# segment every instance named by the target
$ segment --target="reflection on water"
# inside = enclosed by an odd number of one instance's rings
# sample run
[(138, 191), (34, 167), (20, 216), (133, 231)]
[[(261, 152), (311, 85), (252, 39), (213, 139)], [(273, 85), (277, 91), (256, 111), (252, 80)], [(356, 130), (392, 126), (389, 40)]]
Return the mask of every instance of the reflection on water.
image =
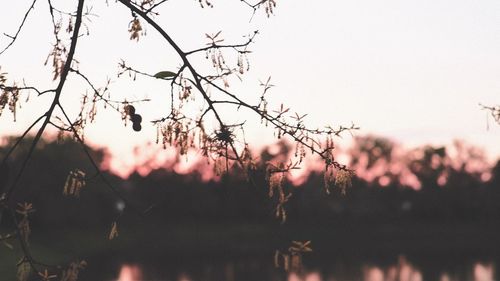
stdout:
[[(237, 268), (234, 263), (228, 263), (222, 266), (218, 269), (211, 267), (207, 270), (203, 270), (205, 275), (193, 277), (190, 273), (183, 272), (172, 278), (153, 277), (146, 274), (144, 267), (137, 264), (122, 264), (119, 269), (117, 281), (169, 280), (176, 281), (206, 281), (210, 280), (229, 281), (249, 280), (294, 281), (348, 281), (352, 280), (369, 281), (422, 281), (427, 280), (450, 281), (493, 281), (495, 276), (494, 264), (491, 262), (475, 262), (456, 272), (444, 270), (437, 270), (441, 273), (435, 278), (424, 278), (423, 269), (418, 267), (401, 255), (395, 263), (384, 266), (371, 265), (365, 264), (358, 267), (358, 269), (347, 273), (345, 271), (338, 274), (327, 269), (314, 270), (306, 271), (302, 273), (290, 273), (286, 275), (272, 274), (267, 270), (261, 272), (259, 279), (255, 279), (245, 274), (238, 275), (238, 271), (242, 265)], [(248, 263), (248, 267), (255, 266)], [(222, 271), (222, 275), (216, 275)]]
[(491, 263), (487, 264), (476, 263), (474, 266), (474, 280), (477, 281), (492, 281), (494, 277), (494, 273), (493, 266)]
[(385, 270), (381, 268), (373, 266), (369, 267), (365, 267), (363, 280), (368, 281), (423, 281), (423, 277), (421, 272), (417, 269), (403, 257), (400, 257), (397, 265), (391, 265)]
[(143, 276), (141, 267), (137, 265), (133, 265), (125, 264), (123, 265), (122, 265), (119, 272), (118, 279), (120, 281), (134, 281), (143, 280)]
[(322, 280), (321, 275), (317, 272), (313, 272), (304, 275), (302, 279), (298, 274), (293, 273), (289, 274), (288, 279), (288, 281), (320, 281)]

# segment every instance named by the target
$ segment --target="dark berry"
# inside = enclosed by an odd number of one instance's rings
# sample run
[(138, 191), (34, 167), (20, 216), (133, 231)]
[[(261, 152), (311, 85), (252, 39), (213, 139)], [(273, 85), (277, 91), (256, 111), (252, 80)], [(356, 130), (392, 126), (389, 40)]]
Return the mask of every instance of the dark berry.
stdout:
[(142, 121), (142, 116), (138, 114), (132, 114), (130, 118), (130, 120), (134, 123), (141, 123)]
[(133, 126), (133, 130), (137, 132), (141, 131), (142, 127), (140, 123), (134, 123)]

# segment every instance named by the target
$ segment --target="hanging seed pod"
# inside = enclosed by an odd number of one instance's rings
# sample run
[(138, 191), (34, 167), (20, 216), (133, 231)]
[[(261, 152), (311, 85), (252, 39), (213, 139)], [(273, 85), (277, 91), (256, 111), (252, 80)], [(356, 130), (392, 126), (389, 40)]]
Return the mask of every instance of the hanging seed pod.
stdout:
[(135, 107), (131, 105), (126, 105), (124, 108), (125, 113), (130, 116), (134, 115), (135, 113)]
[(133, 130), (137, 132), (141, 131), (142, 127), (140, 123), (134, 123), (133, 126)]
[(142, 121), (142, 116), (138, 114), (132, 114), (130, 118), (130, 119), (134, 124), (139, 123), (139, 125)]

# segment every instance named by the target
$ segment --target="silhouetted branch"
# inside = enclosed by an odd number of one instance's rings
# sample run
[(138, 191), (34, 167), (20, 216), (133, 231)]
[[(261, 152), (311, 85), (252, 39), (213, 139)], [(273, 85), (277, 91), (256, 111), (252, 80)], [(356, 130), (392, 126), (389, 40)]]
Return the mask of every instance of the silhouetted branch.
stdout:
[(60, 80), (58, 85), (54, 92), (55, 94), (51, 105), (49, 109), (45, 114), (45, 119), (34, 138), (28, 152), (28, 154), (24, 160), (18, 173), (12, 185), (6, 190), (5, 195), (6, 199), (9, 200), (13, 191), (14, 191), (35, 148), (44, 132), (46, 127), (49, 123), (55, 108), (59, 103), (59, 99), (61, 95), (63, 87), (66, 81), (67, 76), (70, 70), (77, 44), (79, 31), (80, 30), (83, 8), (84, 0), (79, 0), (78, 5), (77, 12), (77, 16), (75, 24), (74, 30), (67, 58), (64, 66), (60, 76)]
[(50, 92), (55, 92), (55, 89), (53, 89), (45, 90), (41, 91), (35, 87), (29, 86), (20, 87), (14, 86), (10, 86), (0, 85), (0, 90), (9, 91), (22, 91), (26, 90), (30, 91), (35, 91), (39, 96)]
[[(12, 218), (18, 229), (18, 235), (17, 236), (25, 257), (33, 270), (38, 273), (39, 272), (28, 248), (26, 239), (20, 235), (21, 231), (19, 228), (20, 227), (15, 213), (9, 205), (9, 202), (12, 197), (12, 195), (17, 186), (32, 155), (36, 146), (40, 140), (48, 124), (56, 106), (58, 105), (62, 90), (67, 78), (76, 48), (79, 36), (78, 36), (81, 24), (84, 0), (78, 0), (77, 15), (73, 34), (67, 58), (60, 76), (60, 80), (58, 85), (54, 92), (55, 92), (54, 98), (48, 111), (33, 123), (25, 132), (24, 136), (28, 133), (31, 128), (42, 119), (45, 118), (41, 126), (38, 130), (33, 140), (26, 156), (23, 161), (19, 170), (13, 182), (6, 190), (2, 196), (2, 201), (6, 201), (5, 205), (10, 213)], [(20, 140), (13, 145), (17, 146)]]
[(150, 208), (150, 207), (142, 211), (137, 208), (111, 184), (104, 175), (101, 171), (100, 167), (93, 158), (91, 154), (81, 137), (79, 136), (78, 132), (71, 121), (70, 117), (66, 113), (63, 107), (60, 104), (58, 105), (64, 116), (69, 124), (70, 128), (73, 133), (73, 135), (80, 144), (85, 154), (94, 168), (97, 174), (101, 179), (106, 186), (119, 198), (125, 203), (126, 207), (128, 207), (140, 216), (144, 216)]
[(1, 55), (11, 47), (17, 39), (28, 17), (32, 9), (33, 11), (34, 7), (34, 6), (37, 1), (38, 0), (34, 0), (31, 5), (25, 13), (25, 14), (21, 23), (18, 27), (18, 28), (14, 36), (11, 36), (4, 33), (4, 35), (10, 38), (11, 40), (11, 41), (5, 48), (0, 51), (0, 55)]
[[(349, 127), (339, 127), (339, 129), (335, 130), (331, 128), (325, 130), (315, 129), (309, 129), (299, 122), (294, 126), (292, 126), (280, 120), (281, 114), (277, 116), (273, 116), (265, 112), (258, 109), (258, 106), (252, 106), (243, 101), (233, 94), (231, 93), (205, 78), (202, 78), (209, 84), (234, 99), (236, 101), (218, 101), (215, 103), (224, 103), (231, 104), (246, 108), (256, 113), (264, 119), (269, 122), (277, 129), (286, 135), (290, 136), (295, 141), (300, 143), (309, 148), (312, 152), (317, 154), (326, 160), (327, 152), (333, 149), (333, 147), (327, 147), (322, 150), (317, 149), (317, 147), (321, 147), (321, 143), (309, 137), (306, 133), (310, 133), (316, 135), (333, 135), (337, 136), (346, 131), (350, 131), (359, 129), (354, 124)], [(332, 159), (330, 163), (337, 169), (346, 170), (348, 166), (343, 165)]]
[(20, 143), (27, 135), (31, 130), (39, 121), (45, 117), (45, 115), (42, 115), (37, 119), (23, 132), (21, 136), (17, 138), (16, 142), (11, 147), (8, 151), (6, 155), (4, 156), (0, 165), (0, 167), (3, 167), (6, 163), (7, 159), (9, 159), (10, 155), (13, 153)]
[(480, 104), (480, 105), (484, 111), (485, 110), (489, 111), (491, 116), (492, 116), (495, 121), (496, 122), (500, 124), (500, 106), (487, 106)]
[(207, 51), (211, 49), (224, 49), (228, 48), (236, 50), (237, 52), (244, 53), (248, 53), (248, 51), (244, 50), (239, 50), (238, 48), (246, 47), (250, 45), (253, 41), (255, 37), (258, 33), (256, 30), (248, 40), (247, 42), (241, 44), (227, 45), (220, 45), (214, 42), (210, 43), (209, 42), (209, 46), (201, 48), (186, 52), (185, 55), (187, 56), (195, 53)]
[[(93, 91), (95, 96), (99, 97), (99, 100), (95, 100), (96, 102), (100, 100), (104, 101), (104, 102), (116, 111), (121, 113), (122, 109), (118, 106), (121, 105), (139, 103), (150, 101), (150, 99), (144, 99), (128, 101), (119, 101), (107, 98), (104, 95), (108, 88), (108, 86), (105, 87), (105, 88), (102, 95), (100, 92), (87, 77), (87, 76), (82, 73), (78, 70), (72, 69), (70, 69), (70, 71), (76, 74), (80, 77), (90, 86)], [(109, 80), (108, 83), (109, 85)]]
[(161, 0), (160, 2), (156, 3), (146, 10), (146, 13), (149, 13), (153, 11), (154, 9), (168, 1), (169, 0)]
[[(212, 100), (209, 97), (205, 90), (204, 90), (199, 76), (185, 54), (172, 38), (152, 19), (148, 16), (146, 12), (142, 11), (130, 2), (126, 0), (117, 0), (123, 4), (127, 7), (134, 13), (135, 13), (145, 20), (159, 32), (162, 36), (174, 49), (181, 58), (183, 62), (183, 66), (187, 68), (191, 73), (195, 81), (194, 85), (201, 94), (205, 100), (208, 104), (209, 109), (212, 111), (220, 126), (220, 129), (223, 130), (226, 126), (221, 117), (215, 108), (214, 108)], [(235, 147), (233, 142), (228, 142), (229, 145), (233, 151), (237, 159), (239, 159), (239, 154)]]

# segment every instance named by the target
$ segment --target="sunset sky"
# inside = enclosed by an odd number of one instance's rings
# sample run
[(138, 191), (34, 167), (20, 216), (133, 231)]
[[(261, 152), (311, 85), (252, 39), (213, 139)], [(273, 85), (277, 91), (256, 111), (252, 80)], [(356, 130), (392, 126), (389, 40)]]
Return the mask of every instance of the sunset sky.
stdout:
[[(201, 9), (196, 0), (170, 0), (160, 10), (159, 22), (186, 51), (205, 44), (205, 33), (217, 33), (220, 29), (227, 43), (243, 41), (242, 37), (256, 30), (260, 31), (250, 57), (251, 69), (242, 82), (232, 81), (232, 90), (254, 104), (259, 98), (259, 81), (271, 76), (275, 85), (269, 97), (271, 108), (278, 108), (282, 102), (300, 113), (308, 113), (308, 123), (312, 126), (349, 124), (353, 122), (362, 128), (355, 134), (375, 134), (393, 138), (408, 147), (424, 143), (448, 144), (454, 139), (461, 139), (485, 147), (493, 158), (500, 156), (500, 126), (490, 120), (487, 130), (487, 115), (478, 104), (496, 105), (500, 103), (500, 0), (430, 0), (408, 1), (395, 0), (315, 1), (277, 0), (276, 14), (268, 18), (260, 10), (249, 23), (252, 11), (235, 0), (213, 0), (214, 9)], [(87, 23), (91, 36), (82, 37), (76, 55), (81, 67), (97, 85), (103, 85), (107, 77), (113, 79), (112, 96), (117, 99), (150, 97), (153, 101), (136, 107), (146, 121), (164, 116), (169, 108), (168, 84), (148, 79), (139, 79), (134, 82), (126, 78), (116, 78), (118, 61), (123, 58), (128, 64), (153, 74), (162, 70), (175, 70), (181, 61), (150, 27), (146, 27), (148, 34), (137, 42), (129, 40), (128, 24), (131, 19), (130, 12), (112, 0), (108, 7), (99, 1), (89, 1), (98, 17)], [(40, 1), (20, 37), (11, 50), (0, 56), (0, 65), (11, 79), (19, 81), (24, 77), (27, 84), (47, 88), (52, 85), (50, 67), (43, 64), (51, 47), (52, 31), (45, 1)], [(155, 140), (155, 127), (146, 124), (140, 134), (124, 127), (118, 114), (101, 111), (96, 124), (87, 127), (87, 139), (91, 143), (108, 146), (115, 155), (129, 155), (134, 145)], [(13, 124), (10, 112), (0, 115), (0, 136), (21, 132), (44, 108), (50, 97), (37, 98), (33, 95), (19, 112), (18, 121)], [(0, 9), (0, 32), (12, 35), (31, 1), (9, 1), (9, 9)], [(247, 136), (251, 143), (261, 145), (273, 142), (272, 130), (262, 129), (259, 120), (250, 114), (241, 113), (234, 119), (247, 120)], [(67, 86), (62, 100), (75, 116), (78, 109), (79, 100), (84, 91), (82, 81), (72, 80)], [(196, 62), (203, 70), (208, 62), (201, 56)], [(0, 48), (8, 43), (7, 37), (0, 37)]]

